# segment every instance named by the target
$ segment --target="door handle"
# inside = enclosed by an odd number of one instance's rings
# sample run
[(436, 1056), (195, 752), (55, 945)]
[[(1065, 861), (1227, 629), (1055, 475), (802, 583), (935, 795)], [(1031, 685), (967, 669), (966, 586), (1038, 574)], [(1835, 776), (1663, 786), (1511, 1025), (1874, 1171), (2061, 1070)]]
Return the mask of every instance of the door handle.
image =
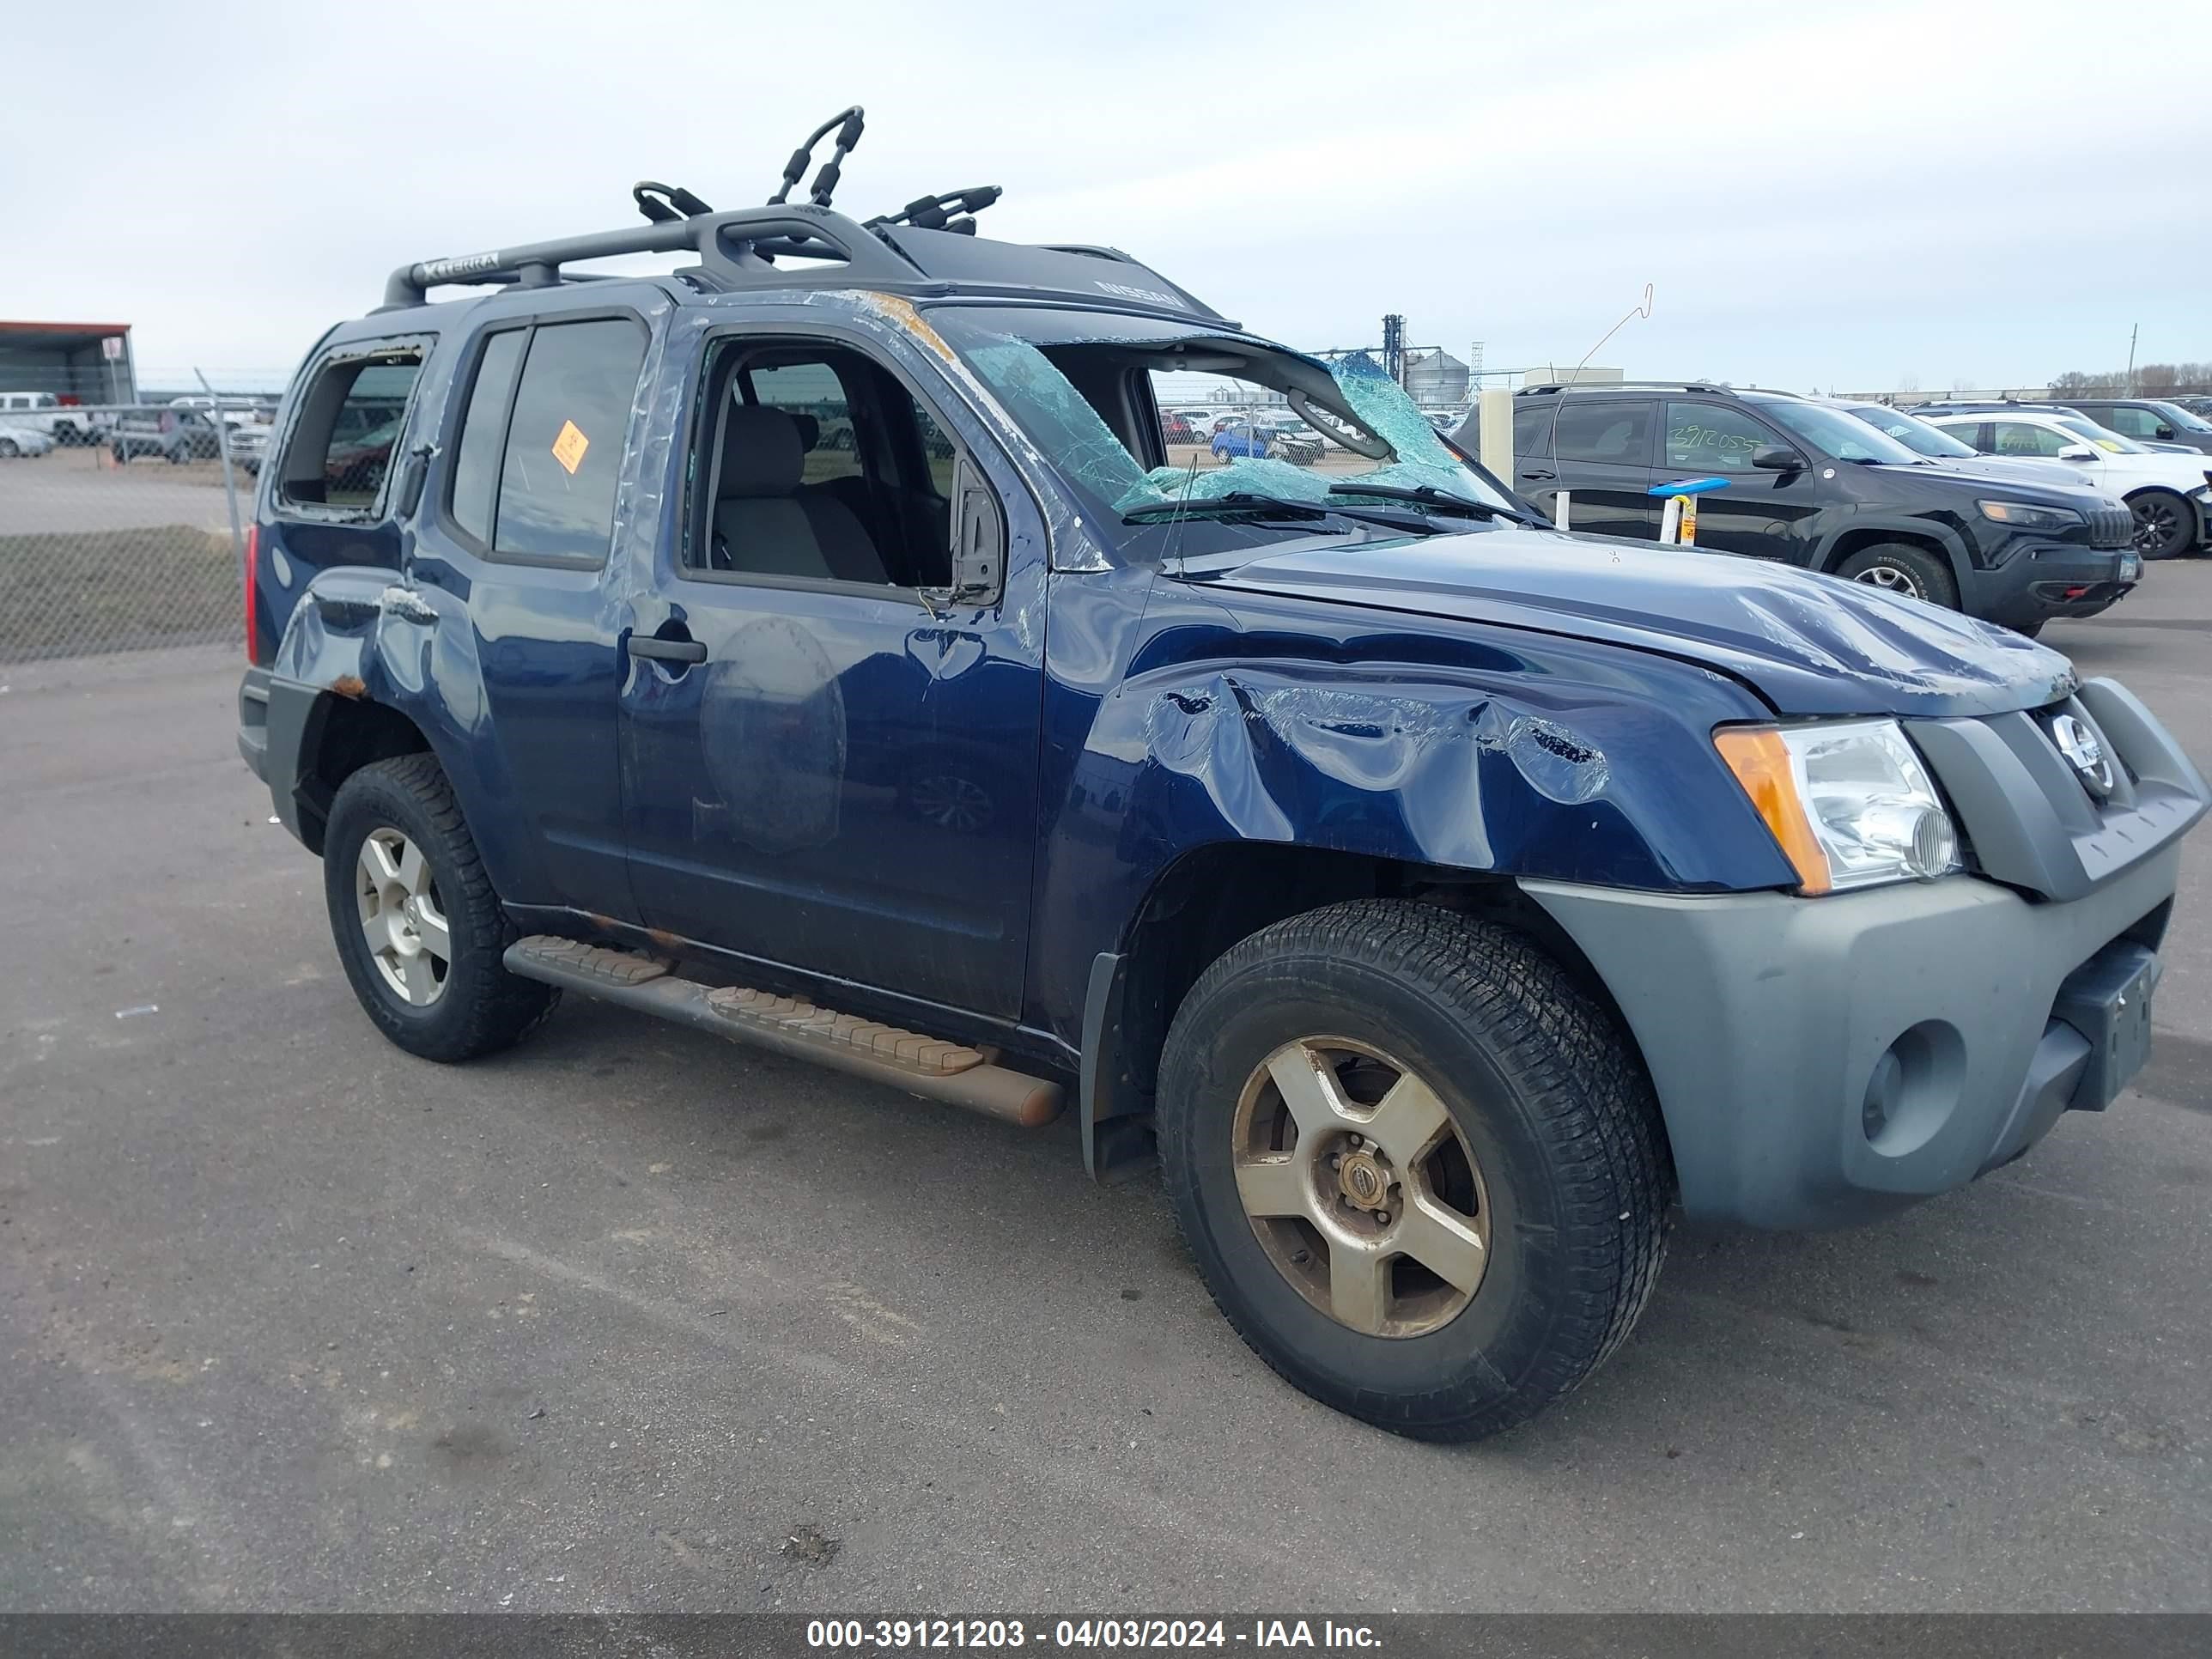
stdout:
[(1553, 481), (1558, 477), (1554, 471), (1536, 470), (1525, 470), (1519, 475), (1525, 479), (1534, 481)]
[(628, 646), (633, 657), (687, 665), (701, 663), (707, 659), (708, 651), (705, 642), (691, 639), (667, 639), (633, 635)]

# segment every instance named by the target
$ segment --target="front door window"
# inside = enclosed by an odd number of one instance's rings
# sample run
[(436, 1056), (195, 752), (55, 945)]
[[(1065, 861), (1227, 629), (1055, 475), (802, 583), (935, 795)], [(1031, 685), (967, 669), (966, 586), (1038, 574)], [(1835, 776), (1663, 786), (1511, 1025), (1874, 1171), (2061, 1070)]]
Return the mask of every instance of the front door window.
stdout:
[(1767, 427), (1741, 410), (1720, 404), (1671, 401), (1668, 405), (1663, 467), (1675, 477), (1752, 471), (1751, 455), (1757, 450), (1780, 441)]

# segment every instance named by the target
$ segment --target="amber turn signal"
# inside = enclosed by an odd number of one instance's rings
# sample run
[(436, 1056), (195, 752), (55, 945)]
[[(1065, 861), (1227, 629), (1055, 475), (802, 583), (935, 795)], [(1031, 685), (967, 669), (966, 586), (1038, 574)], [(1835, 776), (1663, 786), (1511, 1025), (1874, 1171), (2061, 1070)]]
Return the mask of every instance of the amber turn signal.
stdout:
[(1801, 890), (1808, 896), (1826, 894), (1832, 886), (1829, 864), (1803, 808), (1796, 786), (1790, 753), (1779, 732), (1767, 726), (1730, 726), (1714, 732), (1714, 744), (1801, 878)]

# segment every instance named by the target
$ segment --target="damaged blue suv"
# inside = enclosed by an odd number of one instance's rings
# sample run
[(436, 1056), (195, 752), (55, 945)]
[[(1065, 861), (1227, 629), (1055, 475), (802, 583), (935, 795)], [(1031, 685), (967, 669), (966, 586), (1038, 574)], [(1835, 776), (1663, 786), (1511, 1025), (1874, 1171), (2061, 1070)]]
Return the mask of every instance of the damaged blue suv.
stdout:
[[(1577, 1385), (1625, 1339), (1655, 1285), (1673, 1212), (1793, 1230), (1856, 1223), (1963, 1185), (2027, 1150), (2068, 1111), (2103, 1111), (2143, 1061), (2183, 835), (2207, 810), (2206, 783), (2136, 696), (2014, 634), (1825, 575), (1555, 533), (1439, 437), (1394, 383), (1360, 359), (1334, 367), (1250, 335), (1154, 271), (1110, 249), (1001, 244), (974, 235), (975, 191), (862, 224), (817, 201), (726, 212), (653, 185), (643, 227), (403, 266), (378, 311), (330, 330), (298, 372), (263, 472), (251, 544), (240, 747), (290, 830), (322, 860), (335, 948), (368, 1018), (410, 1053), (457, 1062), (516, 1042), (570, 990), (1031, 1127), (1074, 1101), (1082, 1158), (1101, 1180), (1158, 1165), (1195, 1261), (1224, 1313), (1267, 1363), (1323, 1401), (1402, 1434), (1466, 1439), (1512, 1425)], [(1199, 373), (1267, 387), (1325, 439), (1321, 459), (1172, 466), (1162, 444), (1160, 375)], [(673, 275), (585, 280), (574, 261), (660, 250), (690, 260)]]

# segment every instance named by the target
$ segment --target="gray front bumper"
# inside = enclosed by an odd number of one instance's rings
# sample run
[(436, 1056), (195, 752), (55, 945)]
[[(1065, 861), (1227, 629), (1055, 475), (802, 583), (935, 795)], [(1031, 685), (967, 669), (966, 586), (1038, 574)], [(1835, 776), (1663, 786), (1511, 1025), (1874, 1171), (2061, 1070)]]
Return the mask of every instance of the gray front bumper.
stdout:
[[(2027, 1149), (2069, 1104), (2094, 1105), (2097, 1031), (2081, 1032), (2062, 1018), (2118, 953), (2154, 951), (2176, 888), (2179, 838), (2076, 899), (2043, 903), (1972, 875), (1808, 900), (1773, 892), (1683, 898), (1547, 882), (1524, 882), (1524, 890), (1568, 933), (1606, 981), (1641, 1048), (1659, 1096), (1687, 1214), (1792, 1231), (1850, 1224), (1956, 1187)], [(1893, 1044), (1912, 1030), (1923, 1061), (1908, 1122), (1870, 1139), (1863, 1111), (1870, 1080)]]

